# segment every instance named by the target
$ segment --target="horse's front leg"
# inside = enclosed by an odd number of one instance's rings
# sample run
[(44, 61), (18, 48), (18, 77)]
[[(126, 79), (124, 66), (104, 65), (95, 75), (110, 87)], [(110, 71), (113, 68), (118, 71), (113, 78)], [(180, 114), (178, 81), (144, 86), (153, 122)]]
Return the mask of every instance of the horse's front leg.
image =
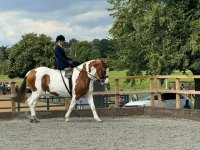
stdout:
[(94, 118), (97, 122), (101, 122), (102, 120), (98, 117), (94, 103), (93, 97), (92, 93), (88, 93), (86, 97), (91, 108)]
[(76, 102), (75, 96), (73, 96), (68, 110), (65, 116), (65, 122), (69, 122), (70, 121), (69, 118), (70, 115), (75, 106)]

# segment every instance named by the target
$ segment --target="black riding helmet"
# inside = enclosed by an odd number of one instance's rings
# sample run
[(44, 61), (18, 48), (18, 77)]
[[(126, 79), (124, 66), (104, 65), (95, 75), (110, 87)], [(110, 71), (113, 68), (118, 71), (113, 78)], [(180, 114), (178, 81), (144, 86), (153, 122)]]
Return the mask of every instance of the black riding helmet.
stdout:
[(65, 41), (65, 37), (62, 35), (58, 35), (56, 39), (56, 42), (61, 41)]

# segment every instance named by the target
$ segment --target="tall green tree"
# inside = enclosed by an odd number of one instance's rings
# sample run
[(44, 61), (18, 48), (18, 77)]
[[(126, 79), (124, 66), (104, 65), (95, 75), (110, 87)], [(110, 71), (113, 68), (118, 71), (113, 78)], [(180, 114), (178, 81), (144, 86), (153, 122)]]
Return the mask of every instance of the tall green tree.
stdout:
[[(119, 52), (117, 53), (116, 68), (121, 69), (129, 69), (129, 75), (141, 74), (141, 71), (145, 70), (149, 74), (158, 74), (162, 75), (166, 74), (170, 74), (175, 70), (190, 70), (195, 75), (200, 75), (200, 0), (148, 0), (150, 1), (142, 0), (107, 0), (111, 4), (110, 13), (115, 19), (115, 21), (110, 32), (116, 42), (116, 46), (119, 48)], [(195, 95), (195, 108), (200, 108), (200, 95)], [(195, 89), (200, 91), (200, 80), (195, 78)]]
[(4, 68), (4, 67), (7, 61), (10, 49), (11, 48), (9, 48), (6, 46), (1, 46), (0, 49), (0, 73), (5, 73), (3, 72)]
[(38, 35), (34, 33), (30, 33), (22, 36), (22, 38), (18, 43), (11, 47), (10, 52), (8, 57), (8, 61), (5, 67), (4, 68), (6, 73), (10, 78), (19, 77), (24, 77), (27, 72), (32, 69), (36, 67), (43, 66), (51, 67), (54, 63), (54, 46), (51, 40), (51, 37), (49, 37), (43, 34)]
[(0, 61), (1, 63), (4, 59), (4, 56), (2, 51), (0, 51)]
[(1, 46), (0, 49), (1, 56), (0, 59), (4, 60), (7, 59), (8, 59), (9, 48), (6, 46)]
[(78, 42), (76, 39), (73, 39), (69, 40), (69, 49), (71, 53), (73, 58), (76, 58), (77, 54), (76, 45)]
[(114, 49), (112, 40), (108, 39), (95, 39), (91, 42), (93, 51), (94, 49), (99, 51), (99, 57), (102, 58), (107, 58), (108, 55), (114, 53), (115, 53), (115, 49)]
[(90, 54), (92, 50), (92, 48), (91, 44), (87, 41), (78, 41), (80, 42), (76, 42), (76, 43), (73, 48), (74, 48), (74, 51), (76, 51), (76, 56), (73, 58), (75, 59), (82, 63), (87, 61), (91, 60), (91, 58)]

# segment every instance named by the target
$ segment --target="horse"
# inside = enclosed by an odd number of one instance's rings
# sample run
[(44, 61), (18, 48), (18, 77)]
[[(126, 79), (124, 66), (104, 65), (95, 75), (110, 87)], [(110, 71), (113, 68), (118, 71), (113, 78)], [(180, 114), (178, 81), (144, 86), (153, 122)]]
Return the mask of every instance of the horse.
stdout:
[(65, 115), (65, 122), (70, 121), (69, 117), (75, 105), (77, 100), (78, 100), (82, 97), (86, 98), (91, 109), (93, 114), (94, 119), (98, 122), (102, 121), (98, 116), (95, 107), (93, 99), (93, 81), (99, 80), (103, 84), (108, 84), (108, 71), (109, 71), (107, 63), (101, 60), (90, 60), (78, 66), (73, 68), (73, 72), (71, 77), (72, 79), (71, 84), (72, 82), (71, 96), (70, 95), (69, 86), (69, 82), (68, 78), (64, 77), (65, 72), (63, 69), (62, 71), (45, 67), (39, 67), (31, 70), (26, 74), (22, 84), (18, 93), (13, 99), (16, 102), (20, 103), (25, 102), (26, 90), (27, 82), (32, 92), (31, 96), (27, 100), (31, 113), (30, 122), (35, 123), (39, 122), (36, 116), (36, 112), (35, 110), (36, 104), (39, 98), (44, 92), (48, 92), (56, 96), (69, 97), (72, 97), (70, 105), (68, 110)]

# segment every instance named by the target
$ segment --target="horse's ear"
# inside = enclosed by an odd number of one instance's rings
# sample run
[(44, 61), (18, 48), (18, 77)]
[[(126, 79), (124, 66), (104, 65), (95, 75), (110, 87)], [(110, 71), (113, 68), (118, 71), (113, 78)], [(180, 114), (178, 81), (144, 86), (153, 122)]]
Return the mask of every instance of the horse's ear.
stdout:
[(104, 67), (108, 67), (109, 60), (105, 58), (103, 60), (102, 58), (100, 59)]
[(100, 60), (105, 63), (106, 63), (106, 59), (104, 58), (105, 59), (101, 58)]
[(101, 59), (101, 61), (107, 64), (109, 63), (109, 60), (105, 58), (103, 59)]

